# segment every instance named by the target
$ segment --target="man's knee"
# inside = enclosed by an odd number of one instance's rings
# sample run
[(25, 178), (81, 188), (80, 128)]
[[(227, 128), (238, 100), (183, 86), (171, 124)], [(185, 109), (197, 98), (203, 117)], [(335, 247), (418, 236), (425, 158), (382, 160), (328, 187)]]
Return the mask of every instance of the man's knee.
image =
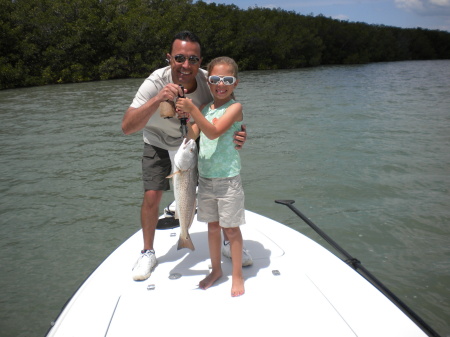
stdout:
[(159, 207), (159, 204), (163, 194), (163, 191), (147, 190), (144, 194), (143, 203), (143, 207), (150, 208)]

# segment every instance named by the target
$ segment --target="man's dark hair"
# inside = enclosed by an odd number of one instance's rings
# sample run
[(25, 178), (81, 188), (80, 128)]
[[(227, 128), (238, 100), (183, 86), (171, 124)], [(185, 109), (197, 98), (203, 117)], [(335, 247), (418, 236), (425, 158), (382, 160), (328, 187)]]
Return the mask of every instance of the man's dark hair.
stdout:
[(175, 35), (172, 41), (171, 48), (171, 54), (172, 52), (173, 44), (175, 41), (176, 40), (180, 40), (185, 41), (198, 43), (200, 47), (200, 50), (202, 50), (202, 45), (200, 40), (197, 35), (189, 31), (181, 31)]

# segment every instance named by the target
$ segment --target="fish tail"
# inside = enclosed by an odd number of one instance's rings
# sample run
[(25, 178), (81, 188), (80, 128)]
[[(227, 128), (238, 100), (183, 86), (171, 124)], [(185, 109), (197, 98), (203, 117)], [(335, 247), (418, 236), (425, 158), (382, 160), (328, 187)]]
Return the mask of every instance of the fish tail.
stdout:
[(193, 251), (195, 250), (195, 248), (189, 234), (188, 233), (186, 237), (184, 237), (180, 235), (180, 238), (179, 238), (177, 250), (179, 250), (183, 248), (187, 248)]

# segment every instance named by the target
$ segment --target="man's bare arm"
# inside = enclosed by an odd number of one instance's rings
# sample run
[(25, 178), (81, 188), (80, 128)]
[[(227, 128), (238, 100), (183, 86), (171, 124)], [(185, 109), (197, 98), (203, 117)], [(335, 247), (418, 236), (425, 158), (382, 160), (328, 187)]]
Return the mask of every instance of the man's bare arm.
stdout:
[(149, 120), (152, 116), (157, 110), (161, 102), (168, 100), (172, 100), (178, 96), (180, 90), (178, 85), (172, 84), (168, 84), (155, 96), (149, 100), (144, 104), (138, 108), (129, 107), (126, 111), (123, 118), (122, 123), (122, 130), (124, 134), (128, 135), (136, 132), (143, 129)]

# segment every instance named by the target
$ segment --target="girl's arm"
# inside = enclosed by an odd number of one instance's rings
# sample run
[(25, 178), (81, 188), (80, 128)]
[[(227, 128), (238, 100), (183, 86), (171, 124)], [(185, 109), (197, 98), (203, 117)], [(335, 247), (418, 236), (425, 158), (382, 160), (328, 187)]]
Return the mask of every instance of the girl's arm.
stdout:
[[(187, 138), (195, 140), (199, 137), (200, 131), (198, 127), (195, 123), (195, 122), (196, 121), (187, 123), (188, 132), (187, 134)], [(177, 109), (178, 113), (178, 118), (190, 118), (190, 112), (184, 111), (178, 111), (181, 109)], [(194, 109), (198, 110), (198, 109), (193, 103), (191, 108), (191, 106), (190, 105), (190, 109)], [(204, 106), (204, 105), (200, 107), (201, 110)], [(185, 99), (183, 98), (177, 98), (180, 99)]]
[(187, 123), (188, 128), (188, 132), (187, 137), (190, 139), (196, 140), (198, 138), (200, 131), (198, 127), (195, 123)]
[(239, 103), (235, 103), (228, 107), (224, 115), (220, 119), (215, 120), (211, 123), (206, 119), (198, 108), (194, 105), (190, 99), (185, 99), (179, 98), (177, 101), (176, 108), (184, 112), (188, 112), (194, 118), (195, 122), (194, 126), (201, 130), (208, 138), (212, 140), (218, 138), (223, 134), (229, 129), (230, 129), (234, 122), (238, 121), (242, 121), (243, 117), (242, 112), (242, 105)]

